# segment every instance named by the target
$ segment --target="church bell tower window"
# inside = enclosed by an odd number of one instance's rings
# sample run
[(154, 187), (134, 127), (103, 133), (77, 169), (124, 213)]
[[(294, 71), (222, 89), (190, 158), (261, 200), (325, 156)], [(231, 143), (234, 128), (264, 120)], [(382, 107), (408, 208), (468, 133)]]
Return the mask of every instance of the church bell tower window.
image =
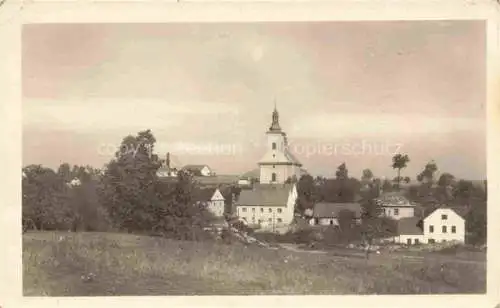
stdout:
[(275, 150), (276, 150), (276, 144), (274, 141), (272, 144), (272, 149)]
[(272, 173), (272, 182), (276, 182), (276, 173)]

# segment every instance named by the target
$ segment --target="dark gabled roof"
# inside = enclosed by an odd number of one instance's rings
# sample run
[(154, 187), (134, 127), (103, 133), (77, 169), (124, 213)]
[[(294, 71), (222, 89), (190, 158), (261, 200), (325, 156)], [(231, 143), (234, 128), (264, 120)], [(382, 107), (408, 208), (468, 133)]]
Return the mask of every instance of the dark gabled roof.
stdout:
[(362, 213), (362, 206), (358, 203), (339, 203), (323, 202), (319, 202), (314, 205), (313, 216), (319, 218), (329, 218), (338, 217), (339, 213), (343, 210), (349, 210), (355, 213), (355, 217), (361, 217)]
[(196, 189), (193, 194), (193, 197), (194, 201), (205, 202), (210, 201), (216, 190), (215, 188), (205, 188), (203, 189)]
[(272, 185), (266, 184), (258, 184), (251, 189), (245, 190), (241, 190), (238, 198), (235, 203), (238, 206), (286, 206), (290, 192), (292, 188), (291, 184)]
[(238, 176), (228, 175), (217, 175), (213, 176), (194, 176), (193, 179), (203, 185), (213, 185), (232, 184), (236, 184), (238, 181)]
[(260, 176), (260, 170), (261, 169), (258, 168), (248, 171), (241, 175), (240, 179), (253, 178), (259, 178)]
[(405, 217), (398, 220), (398, 234), (401, 235), (422, 235), (423, 231), (421, 227), (419, 227), (421, 220), (419, 217)]

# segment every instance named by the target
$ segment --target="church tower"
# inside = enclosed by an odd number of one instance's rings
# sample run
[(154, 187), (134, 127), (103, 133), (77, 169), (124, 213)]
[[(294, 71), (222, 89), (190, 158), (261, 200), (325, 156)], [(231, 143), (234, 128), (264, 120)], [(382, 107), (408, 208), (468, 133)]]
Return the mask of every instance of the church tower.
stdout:
[(279, 122), (279, 114), (275, 105), (272, 115), (272, 122), (266, 134), (267, 138), (266, 149), (266, 153), (263, 158), (259, 161), (260, 175), (260, 184), (284, 184), (288, 178), (296, 177), (298, 179), (300, 175), (300, 168), (302, 165), (289, 151), (286, 133), (281, 128)]

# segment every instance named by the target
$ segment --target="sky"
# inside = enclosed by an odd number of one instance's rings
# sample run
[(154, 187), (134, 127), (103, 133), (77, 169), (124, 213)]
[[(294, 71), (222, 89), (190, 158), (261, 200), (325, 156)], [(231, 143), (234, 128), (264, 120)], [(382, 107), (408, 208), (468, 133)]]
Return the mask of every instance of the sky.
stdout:
[(264, 155), (265, 133), (271, 122), (271, 115), (275, 105), (279, 112), (281, 126), (288, 135), (290, 148), (312, 175), (332, 176), (338, 164), (346, 163), (351, 176), (360, 177), (363, 169), (370, 168), (376, 176), (393, 178), (396, 173), (391, 167), (391, 157), (397, 153), (409, 154), (410, 162), (401, 174), (413, 178), (433, 159), (441, 172), (449, 172), (460, 178), (483, 179), (486, 174), (486, 76), (484, 23), (475, 21), (237, 23), (117, 24), (24, 24), (22, 37), (23, 127), (23, 164), (41, 164), (54, 168), (64, 162), (101, 167), (112, 158), (123, 137), (150, 128), (157, 140), (155, 150), (162, 157), (170, 151), (176, 164), (208, 164), (217, 174), (240, 174), (257, 167), (257, 161)]

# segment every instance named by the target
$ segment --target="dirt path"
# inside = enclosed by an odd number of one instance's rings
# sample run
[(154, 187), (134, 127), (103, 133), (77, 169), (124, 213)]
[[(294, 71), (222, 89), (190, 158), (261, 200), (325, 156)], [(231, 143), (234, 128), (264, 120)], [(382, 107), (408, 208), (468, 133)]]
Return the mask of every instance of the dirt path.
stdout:
[[(444, 256), (434, 255), (422, 256), (406, 255), (401, 253), (395, 254), (386, 253), (382, 252), (381, 254), (370, 253), (370, 259), (386, 259), (388, 258), (396, 260), (400, 259), (404, 259), (408, 261), (421, 262), (428, 260), (433, 260), (437, 261), (450, 262), (462, 264), (485, 264), (486, 262), (482, 260), (469, 260), (456, 258), (452, 256)], [(344, 258), (348, 257), (363, 258), (366, 256), (364, 252), (357, 252), (344, 250), (332, 251), (308, 250), (301, 249), (296, 246), (298, 245), (290, 244), (280, 244), (281, 247), (287, 250), (300, 253), (321, 254), (326, 254), (330, 255), (334, 257)]]

